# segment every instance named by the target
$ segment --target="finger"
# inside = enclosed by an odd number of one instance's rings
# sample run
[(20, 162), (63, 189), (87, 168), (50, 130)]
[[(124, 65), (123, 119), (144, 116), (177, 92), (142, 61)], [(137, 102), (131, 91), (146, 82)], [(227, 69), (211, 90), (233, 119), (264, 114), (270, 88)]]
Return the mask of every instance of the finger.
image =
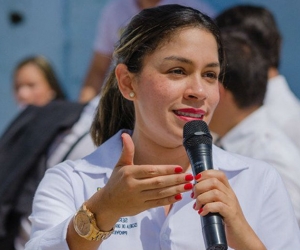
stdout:
[(231, 188), (231, 187), (226, 176), (224, 172), (220, 170), (216, 170), (212, 169), (210, 170), (206, 170), (200, 173), (200, 178), (199, 175), (195, 178), (197, 182), (200, 182), (208, 179), (215, 178), (217, 179), (224, 184), (227, 188)]
[(145, 202), (145, 205), (150, 208), (158, 207), (163, 206), (170, 205), (181, 200), (182, 199), (182, 195), (179, 193), (168, 197), (152, 200), (149, 200)]
[(195, 196), (197, 196), (206, 192), (208, 192), (212, 190), (218, 190), (224, 193), (228, 192), (229, 188), (221, 181), (215, 177), (211, 177), (213, 178), (205, 179), (204, 179), (195, 184), (194, 189)]
[(198, 213), (202, 216), (204, 216), (208, 214), (209, 213), (218, 213), (224, 217), (226, 217), (227, 214), (226, 211), (230, 211), (229, 206), (221, 202), (212, 202), (214, 203), (209, 203), (199, 208), (197, 206), (193, 208), (196, 210), (198, 210)]
[(196, 199), (196, 204), (194, 208), (195, 209), (197, 210), (204, 206), (215, 203), (230, 204), (231, 199), (227, 195), (227, 194), (217, 189), (214, 189), (199, 195)]
[(183, 169), (181, 166), (175, 165), (139, 165), (135, 175), (137, 179), (143, 179), (156, 177), (160, 176), (164, 176), (169, 175), (182, 173)]
[(187, 184), (189, 183), (190, 188), (188, 189), (193, 189), (193, 184), (190, 182), (194, 179), (192, 174), (187, 173), (177, 174), (173, 174), (175, 173), (167, 175), (162, 175), (155, 177), (140, 180), (139, 184), (145, 191), (150, 190), (156, 190), (165, 188), (169, 187), (173, 187), (182, 184)]
[(124, 133), (121, 135), (123, 143), (123, 147), (121, 155), (117, 164), (115, 165), (118, 166), (133, 165), (134, 151), (134, 144), (129, 134), (125, 133)]
[(141, 194), (144, 198), (144, 199), (148, 201), (152, 200), (156, 200), (163, 199), (169, 197), (175, 196), (178, 194), (179, 194), (190, 191), (193, 189), (193, 184), (189, 182), (186, 182), (186, 183), (169, 186), (168, 187), (152, 189), (148, 190), (144, 190)]

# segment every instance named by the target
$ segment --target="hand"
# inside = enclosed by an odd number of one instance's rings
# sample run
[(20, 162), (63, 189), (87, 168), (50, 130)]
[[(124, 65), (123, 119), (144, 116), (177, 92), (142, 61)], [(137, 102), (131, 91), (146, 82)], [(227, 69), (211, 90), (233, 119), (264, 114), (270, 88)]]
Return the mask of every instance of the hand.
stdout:
[(194, 208), (202, 217), (210, 213), (218, 213), (222, 216), (224, 220), (227, 240), (230, 247), (237, 250), (240, 249), (266, 249), (246, 220), (243, 213), (237, 198), (229, 183), (225, 174), (219, 170), (207, 170), (196, 176), (197, 184), (195, 184), (193, 194), (196, 201)]
[(182, 173), (182, 168), (176, 165), (134, 165), (134, 145), (132, 139), (127, 133), (122, 134), (123, 148), (120, 158), (113, 171), (108, 183), (99, 191), (95, 194), (96, 198), (92, 196), (93, 200), (97, 199), (97, 209), (102, 210), (109, 211), (111, 216), (119, 218), (123, 216), (130, 216), (135, 215), (150, 208), (172, 204), (181, 199), (181, 193), (189, 191), (193, 188), (193, 184), (189, 183), (194, 179), (191, 174)]

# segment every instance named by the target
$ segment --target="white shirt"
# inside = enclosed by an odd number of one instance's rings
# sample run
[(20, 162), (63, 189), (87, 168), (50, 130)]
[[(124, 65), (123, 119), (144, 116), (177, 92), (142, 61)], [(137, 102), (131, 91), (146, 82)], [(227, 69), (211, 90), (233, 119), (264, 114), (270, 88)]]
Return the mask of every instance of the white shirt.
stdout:
[[(132, 17), (140, 12), (141, 10), (137, 5), (137, 0), (116, 0), (112, 1), (101, 11), (96, 33), (96, 39), (94, 43), (94, 49), (99, 52), (103, 54), (109, 55), (113, 53), (115, 43), (118, 41), (123, 28), (127, 25)], [(212, 16), (216, 13), (209, 5), (199, 0), (161, 0), (158, 5), (172, 4), (170, 3), (185, 5), (201, 10), (203, 13), (207, 13), (208, 15)]]
[(277, 169), (283, 179), (283, 180), (290, 195), (299, 225), (300, 227), (300, 154), (296, 147), (286, 135), (272, 122), (268, 116), (268, 109), (263, 106), (254, 112), (232, 129), (224, 136), (219, 141), (225, 150), (246, 156), (265, 161), (269, 163)]
[[(69, 249), (66, 242), (66, 235), (69, 222), (80, 206), (96, 192), (97, 188), (105, 185), (112, 172), (112, 170), (119, 158), (122, 150), (121, 130), (90, 155), (80, 160), (64, 162), (48, 170), (38, 189), (34, 199), (33, 212), (30, 217), (33, 227), (31, 239), (26, 246), (26, 250), (51, 249), (60, 250)], [(300, 234), (289, 198), (279, 175), (274, 168), (263, 162), (227, 152), (213, 146), (213, 156), (214, 166), (225, 172), (233, 189), (237, 196), (245, 216), (251, 226), (269, 250), (300, 249)], [(205, 249), (202, 234), (199, 215), (192, 207), (195, 201), (190, 198), (190, 192), (183, 193), (183, 199), (174, 204), (168, 216), (164, 216), (164, 209), (160, 207), (145, 211), (135, 216), (121, 218), (116, 225), (114, 234), (102, 243), (99, 249), (104, 250), (132, 249), (137, 250), (194, 250)]]
[(300, 104), (299, 100), (295, 95), (290, 89), (286, 80), (282, 75), (280, 75), (270, 79), (267, 86), (267, 90), (264, 102), (264, 106), (266, 106), (269, 115), (284, 133), (295, 143), (300, 153)]

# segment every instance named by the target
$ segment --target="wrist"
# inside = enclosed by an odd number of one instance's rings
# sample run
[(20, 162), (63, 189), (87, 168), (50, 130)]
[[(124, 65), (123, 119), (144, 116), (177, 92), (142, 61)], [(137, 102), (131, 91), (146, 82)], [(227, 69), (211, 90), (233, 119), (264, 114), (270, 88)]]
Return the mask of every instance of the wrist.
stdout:
[(91, 241), (95, 241), (104, 240), (110, 237), (114, 230), (114, 227), (107, 231), (103, 231), (98, 228), (95, 218), (94, 214), (87, 208), (85, 203), (83, 203), (83, 204), (74, 216), (73, 218), (73, 222), (74, 228), (77, 234), (81, 237), (87, 240)]
[(86, 201), (86, 205), (89, 209), (94, 215), (97, 227), (102, 231), (108, 231), (112, 229), (118, 221), (120, 217), (115, 212), (114, 213), (112, 208), (107, 205), (107, 202), (102, 202), (103, 198), (102, 199), (103, 194), (104, 188), (96, 192), (90, 199)]

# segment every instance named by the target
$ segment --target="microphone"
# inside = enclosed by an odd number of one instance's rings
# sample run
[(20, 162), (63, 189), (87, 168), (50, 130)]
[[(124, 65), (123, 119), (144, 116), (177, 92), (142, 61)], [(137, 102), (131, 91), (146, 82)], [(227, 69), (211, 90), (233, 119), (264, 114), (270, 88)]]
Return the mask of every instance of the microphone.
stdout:
[[(192, 170), (194, 175), (196, 175), (204, 170), (213, 169), (212, 154), (212, 137), (210, 133), (209, 129), (207, 125), (204, 121), (200, 120), (194, 120), (186, 123), (183, 129), (183, 144), (186, 150), (191, 164)], [(202, 229), (206, 250), (223, 250), (228, 249), (223, 220), (221, 215), (217, 213), (210, 213), (205, 216), (200, 216), (201, 220)]]

